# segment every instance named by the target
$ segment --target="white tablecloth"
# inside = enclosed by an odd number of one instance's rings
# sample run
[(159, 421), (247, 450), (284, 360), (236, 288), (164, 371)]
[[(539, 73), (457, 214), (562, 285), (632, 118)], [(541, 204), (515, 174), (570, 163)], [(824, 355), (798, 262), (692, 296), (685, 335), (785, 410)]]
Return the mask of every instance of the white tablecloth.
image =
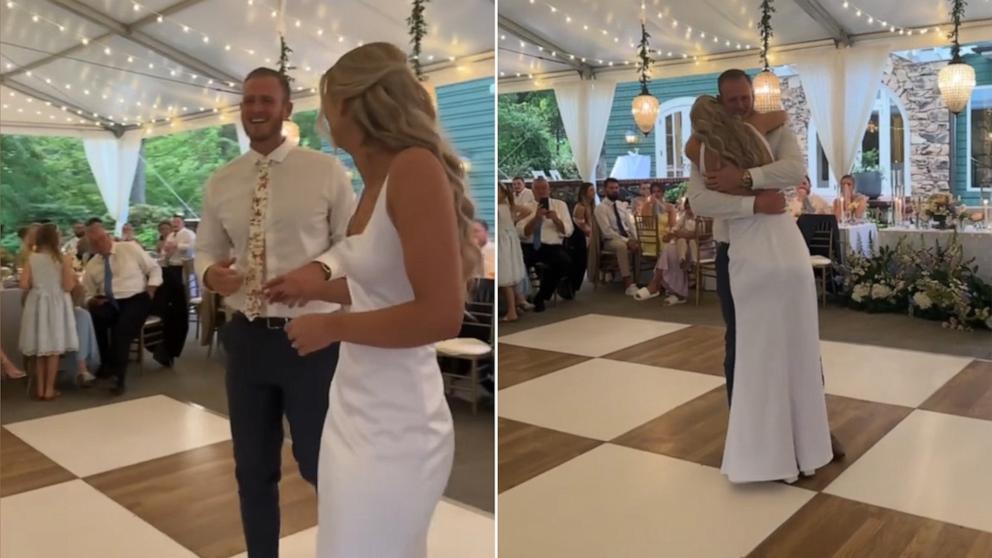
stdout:
[(879, 232), (876, 224), (872, 223), (864, 223), (855, 225), (845, 224), (839, 226), (841, 233), (842, 251), (845, 255), (852, 251), (867, 257), (872, 256), (872, 244), (877, 248), (878, 244), (878, 236)]
[[(992, 231), (982, 231), (966, 230), (957, 232), (966, 259), (976, 258), (972, 265), (978, 266), (978, 275), (987, 282), (992, 283)], [(901, 238), (907, 238), (906, 242), (915, 247), (921, 247), (921, 242), (928, 246), (934, 246), (937, 242), (943, 247), (949, 245), (954, 232), (947, 230), (922, 230), (903, 228), (890, 228), (879, 231), (879, 245), (894, 247)]]
[(651, 157), (643, 155), (628, 154), (617, 158), (610, 176), (619, 180), (630, 179), (644, 179), (651, 178)]

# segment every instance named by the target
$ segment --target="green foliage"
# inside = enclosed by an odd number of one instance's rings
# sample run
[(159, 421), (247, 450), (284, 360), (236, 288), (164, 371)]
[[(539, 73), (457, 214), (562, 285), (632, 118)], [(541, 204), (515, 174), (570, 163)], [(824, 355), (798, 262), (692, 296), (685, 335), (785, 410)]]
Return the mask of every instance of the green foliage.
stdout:
[(876, 147), (875, 149), (870, 149), (863, 152), (860, 162), (855, 166), (855, 172), (876, 172), (880, 170), (880, 160), (879, 151)]
[(576, 180), (579, 176), (564, 129), (553, 91), (546, 90), (500, 95), (498, 102), (498, 121), (499, 169), (501, 175), (511, 177), (516, 175), (529, 176), (531, 170), (559, 170), (563, 178)]
[(318, 111), (314, 110), (300, 113), (293, 113), (292, 120), (300, 127), (300, 146), (320, 151), (323, 143), (321, 138), (317, 131), (316, 126)]
[(666, 202), (674, 204), (678, 202), (685, 196), (689, 182), (682, 182), (677, 185), (666, 190), (664, 194), (664, 198)]
[[(218, 168), (240, 155), (236, 131), (233, 124), (223, 126), (200, 129), (147, 139), (144, 143), (144, 156), (147, 162), (146, 171), (147, 188), (145, 201), (149, 205), (167, 207), (173, 212), (183, 207), (176, 195), (198, 213), (202, 204), (202, 188), (209, 176)], [(177, 194), (171, 193), (165, 183)]]

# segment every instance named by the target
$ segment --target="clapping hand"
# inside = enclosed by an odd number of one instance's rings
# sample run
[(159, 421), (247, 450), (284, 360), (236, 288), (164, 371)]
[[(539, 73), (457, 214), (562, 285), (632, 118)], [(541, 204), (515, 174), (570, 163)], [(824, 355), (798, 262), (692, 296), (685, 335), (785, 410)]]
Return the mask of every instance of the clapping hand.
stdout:
[(319, 290), (326, 282), (326, 275), (322, 267), (317, 262), (312, 262), (293, 271), (268, 281), (264, 286), (264, 291), (269, 303), (280, 303), (293, 307), (302, 306), (311, 301), (319, 298)]

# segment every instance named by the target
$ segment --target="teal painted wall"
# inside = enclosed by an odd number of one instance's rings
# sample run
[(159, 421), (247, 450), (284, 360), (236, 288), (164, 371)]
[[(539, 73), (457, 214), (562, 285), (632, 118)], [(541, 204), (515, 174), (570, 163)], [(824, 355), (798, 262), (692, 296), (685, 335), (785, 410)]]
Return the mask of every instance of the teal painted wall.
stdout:
[[(647, 137), (640, 133), (635, 124), (631, 112), (632, 101), (640, 92), (640, 85), (637, 81), (618, 83), (615, 93), (613, 106), (604, 143), (607, 175), (611, 171), (617, 158), (626, 154), (632, 149), (626, 143), (625, 138), (626, 132), (632, 130), (637, 132), (642, 140), (636, 146), (641, 155), (650, 156), (652, 176), (657, 176), (657, 162), (655, 158), (655, 140), (657, 128)], [(693, 76), (651, 80), (649, 87), (651, 92), (662, 104), (673, 99), (681, 97), (696, 97), (707, 94), (714, 95), (718, 94), (717, 85), (718, 72)], [(757, 74), (759, 70), (747, 70), (752, 76)]]
[[(956, 195), (960, 195), (965, 203), (972, 205), (981, 204), (978, 191), (968, 192), (967, 187), (967, 166), (970, 160), (970, 146), (966, 144), (967, 138), (967, 121), (964, 111), (956, 117), (956, 136), (955, 140), (957, 148), (954, 159), (954, 167), (952, 193)], [(976, 86), (992, 85), (992, 61), (979, 55), (965, 57), (965, 61), (976, 70)], [(992, 164), (992, 162), (986, 162), (986, 164)]]
[[(495, 129), (494, 78), (485, 78), (438, 87), (437, 92), (438, 105), (442, 128), (460, 156), (470, 161), (471, 166), (468, 178), (468, 188), (476, 207), (476, 217), (488, 221), (491, 231), (495, 231), (495, 187), (494, 183), (495, 169)], [(332, 150), (325, 144), (324, 150), (335, 154), (354, 172), (353, 185), (358, 193), (362, 187), (361, 179), (348, 154), (340, 150)]]

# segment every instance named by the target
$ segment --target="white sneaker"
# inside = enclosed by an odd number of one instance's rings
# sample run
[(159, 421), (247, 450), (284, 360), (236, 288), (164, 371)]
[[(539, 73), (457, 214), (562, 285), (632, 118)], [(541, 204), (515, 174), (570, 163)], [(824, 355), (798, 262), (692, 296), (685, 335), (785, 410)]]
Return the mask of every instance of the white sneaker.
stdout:
[(631, 284), (630, 286), (626, 288), (625, 293), (626, 296), (632, 296), (636, 295), (639, 289), (638, 288), (635, 284)]
[(686, 301), (682, 299), (675, 295), (669, 295), (665, 300), (665, 304), (671, 306), (671, 305), (684, 304)]

